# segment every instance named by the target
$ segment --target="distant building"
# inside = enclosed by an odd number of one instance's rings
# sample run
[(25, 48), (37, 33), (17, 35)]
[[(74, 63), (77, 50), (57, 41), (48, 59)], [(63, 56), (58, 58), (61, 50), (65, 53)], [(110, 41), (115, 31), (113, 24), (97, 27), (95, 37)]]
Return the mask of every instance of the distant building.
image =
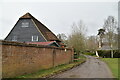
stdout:
[(10, 41), (27, 42), (26, 43), (30, 42), (34, 43), (35, 42), (49, 42), (53, 41), (53, 44), (54, 42), (56, 46), (57, 44), (57, 48), (59, 46), (61, 42), (52, 31), (51, 31), (43, 24), (35, 18), (29, 13), (26, 13), (26, 14), (19, 18), (19, 19), (13, 28), (10, 32), (5, 39), (5, 40)]
[(98, 50), (117, 50), (116, 46), (111, 46), (108, 40), (108, 36), (107, 33), (104, 33), (101, 38), (99, 34), (98, 39), (99, 40), (98, 43)]
[(102, 40), (101, 46), (99, 41), (99, 46), (98, 50), (111, 50), (111, 48), (107, 39), (106, 38), (105, 36)]

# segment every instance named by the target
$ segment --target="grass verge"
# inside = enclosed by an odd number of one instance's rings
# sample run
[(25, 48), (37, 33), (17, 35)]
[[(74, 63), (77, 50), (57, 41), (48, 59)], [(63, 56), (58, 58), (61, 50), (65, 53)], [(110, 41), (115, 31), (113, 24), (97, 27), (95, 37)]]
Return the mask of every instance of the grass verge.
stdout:
[(87, 52), (83, 54), (88, 55), (92, 56), (97, 57), (95, 53), (94, 53)]
[(115, 78), (119, 78), (120, 80), (120, 75), (118, 75), (118, 71), (119, 73), (120, 71), (117, 70), (119, 70), (118, 67), (118, 58), (101, 58), (102, 61), (106, 62), (110, 69), (111, 69), (112, 73)]
[(63, 72), (77, 66), (85, 62), (86, 60), (86, 58), (82, 56), (80, 56), (78, 60), (69, 64), (64, 64), (57, 66), (53, 68), (41, 70), (37, 72), (30, 74), (19, 76), (15, 78), (44, 78), (49, 77), (55, 74)]

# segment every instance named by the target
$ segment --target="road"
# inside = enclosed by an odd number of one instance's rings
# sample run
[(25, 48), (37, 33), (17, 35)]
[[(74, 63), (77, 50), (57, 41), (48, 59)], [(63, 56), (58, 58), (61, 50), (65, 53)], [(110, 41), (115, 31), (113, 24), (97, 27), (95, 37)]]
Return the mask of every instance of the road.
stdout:
[(53, 76), (50, 78), (113, 78), (112, 74), (110, 70), (106, 64), (106, 63), (103, 62), (98, 59), (94, 58), (96, 57), (89, 56), (85, 56), (87, 57), (87, 61), (81, 65), (76, 67), (72, 69), (61, 73)]

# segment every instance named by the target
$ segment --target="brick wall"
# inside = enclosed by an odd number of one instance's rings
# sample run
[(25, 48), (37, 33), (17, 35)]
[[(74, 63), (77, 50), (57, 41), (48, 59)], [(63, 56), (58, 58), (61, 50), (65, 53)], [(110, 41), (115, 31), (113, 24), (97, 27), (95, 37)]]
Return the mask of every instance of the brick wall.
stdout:
[(71, 49), (60, 48), (54, 47), (44, 46), (32, 44), (28, 44), (15, 42), (1, 41), (2, 43), (0, 45), (2, 45), (2, 76), (6, 78), (11, 77), (19, 76), (22, 75), (35, 72), (41, 69), (46, 69), (57, 66), (58, 65), (62, 64), (66, 64), (72, 61), (73, 59), (73, 50)]

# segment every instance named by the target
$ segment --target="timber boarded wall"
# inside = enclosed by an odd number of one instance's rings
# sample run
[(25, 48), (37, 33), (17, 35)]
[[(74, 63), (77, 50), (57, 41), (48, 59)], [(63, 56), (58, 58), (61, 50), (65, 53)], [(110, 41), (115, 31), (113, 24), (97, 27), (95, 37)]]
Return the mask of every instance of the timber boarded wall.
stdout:
[(42, 69), (46, 69), (57, 66), (61, 64), (66, 64), (72, 62), (73, 58), (73, 51), (72, 49), (60, 48), (54, 47), (44, 46), (33, 44), (28, 44), (15, 42), (1, 41), (0, 40), (0, 45), (2, 45), (2, 74), (3, 78), (8, 78), (22, 75), (32, 73)]

